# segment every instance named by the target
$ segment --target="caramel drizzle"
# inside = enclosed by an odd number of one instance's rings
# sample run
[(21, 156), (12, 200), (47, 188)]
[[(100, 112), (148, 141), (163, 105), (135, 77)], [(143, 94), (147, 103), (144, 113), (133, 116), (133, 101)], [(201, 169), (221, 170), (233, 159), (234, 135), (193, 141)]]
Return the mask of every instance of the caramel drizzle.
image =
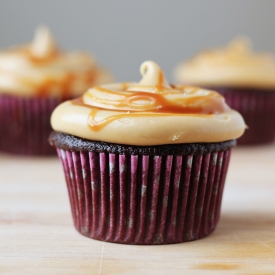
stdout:
[[(18, 81), (23, 83), (30, 87), (30, 89), (35, 90), (38, 97), (48, 97), (49, 93), (53, 88), (53, 87), (57, 87), (61, 94), (60, 95), (61, 100), (67, 100), (72, 98), (71, 92), (71, 88), (73, 84), (80, 76), (75, 73), (67, 72), (62, 80), (56, 80), (48, 78), (43, 81), (43, 82), (38, 84), (34, 82), (30, 79), (26, 79), (18, 76)], [(32, 54), (28, 47), (22, 47), (20, 48), (11, 49), (8, 51), (14, 51), (19, 54), (27, 57), (30, 62), (38, 66), (42, 66), (53, 61), (54, 59), (63, 54), (58, 50), (45, 58), (38, 58), (32, 55)], [(95, 83), (97, 76), (97, 68), (91, 68), (81, 75), (81, 80), (87, 88), (91, 86)], [(81, 91), (78, 92), (81, 93)]]
[[(122, 91), (115, 92), (110, 90), (99, 87), (95, 88), (111, 95), (118, 95), (123, 98), (119, 100), (103, 100), (87, 93), (85, 94), (92, 98), (92, 100), (113, 106), (107, 109), (100, 107), (85, 104), (82, 97), (76, 99), (72, 101), (73, 104), (87, 107), (92, 109), (88, 117), (87, 125), (94, 131), (99, 131), (113, 121), (123, 118), (139, 117), (170, 116), (193, 116), (206, 117), (213, 114), (213, 112), (208, 112), (206, 113), (200, 105), (196, 105), (196, 103), (205, 101), (206, 97), (200, 95), (188, 98), (181, 99), (176, 102), (170, 101), (165, 98), (164, 95), (170, 93), (156, 93), (142, 92), (126, 93)], [(99, 110), (114, 110), (122, 114), (111, 115), (99, 121), (94, 120)], [(145, 105), (139, 106), (131, 104), (137, 100), (145, 100), (151, 102)], [(212, 91), (207, 97), (210, 100), (215, 97), (222, 97)], [(126, 108), (129, 106), (136, 109), (134, 110), (121, 110), (121, 108)], [(125, 83), (122, 89), (127, 90), (127, 86)], [(199, 88), (193, 88), (195, 89), (189, 93), (192, 94)]]
[[(195, 101), (204, 100), (206, 96), (197, 96), (193, 98), (185, 99), (179, 101), (184, 104), (184, 106), (177, 104), (179, 103), (168, 101), (161, 93), (139, 92), (130, 93), (120, 92), (114, 92), (110, 90), (99, 87), (94, 88), (110, 95), (119, 95), (123, 98), (118, 100), (113, 100), (101, 99), (94, 96), (89, 93), (85, 95), (91, 97), (92, 100), (109, 105), (114, 106), (108, 109), (113, 110), (120, 111), (116, 109), (123, 109), (127, 111), (127, 107), (130, 107), (129, 111), (135, 112), (140, 111), (152, 111), (160, 113), (181, 113), (185, 114), (190, 113), (194, 114), (197, 113), (202, 113), (202, 106), (195, 106), (194, 103)], [(144, 100), (149, 102), (148, 104), (138, 105), (132, 103), (139, 100)]]
[(54, 52), (47, 56), (42, 58), (37, 57), (33, 55), (29, 47), (30, 46), (21, 46), (23, 47), (13, 48), (6, 51), (8, 52), (15, 53), (23, 56), (27, 58), (30, 62), (39, 66), (39, 65), (43, 65), (51, 62), (55, 59), (60, 55), (62, 55), (62, 53), (60, 50), (56, 49)]
[(158, 113), (160, 114), (150, 113), (146, 114), (144, 113), (140, 114), (136, 113), (130, 113), (124, 114), (126, 113), (121, 114), (113, 115), (99, 121), (96, 121), (95, 118), (96, 114), (101, 110), (98, 108), (93, 108), (88, 117), (88, 125), (93, 131), (97, 132), (99, 131), (113, 121), (123, 118), (140, 117), (149, 117), (147, 116), (153, 117), (157, 116), (158, 117), (177, 116), (181, 115), (184, 116), (193, 116), (206, 117), (210, 115), (208, 114), (193, 114), (187, 113), (183, 114), (175, 113), (176, 114), (171, 113), (167, 114), (168, 113)]
[(164, 75), (162, 71), (160, 71), (158, 77), (158, 82), (156, 86), (156, 90), (159, 91), (161, 91), (166, 88), (161, 84), (164, 82)]
[[(48, 97), (50, 92), (56, 87), (58, 88), (59, 95), (58, 96), (62, 100), (67, 100), (72, 98), (72, 92), (71, 88), (73, 84), (79, 77), (78, 75), (70, 72), (68, 72), (64, 77), (62, 80), (57, 80), (49, 78), (45, 79), (43, 82), (38, 85), (30, 80), (24, 79), (20, 79), (21, 82), (24, 83), (32, 89), (36, 91), (36, 96), (41, 97)], [(89, 69), (86, 73), (81, 76), (81, 80), (87, 88), (92, 85), (95, 81), (97, 76), (96, 70)]]
[[(216, 97), (222, 97), (211, 91), (208, 96), (197, 95), (187, 98), (172, 100), (168, 100), (165, 95), (171, 95), (180, 93), (180, 90), (183, 94), (186, 87), (182, 86), (171, 86), (165, 87), (165, 80), (163, 72), (159, 71), (157, 79), (157, 83), (153, 86), (142, 86), (144, 83), (140, 84), (140, 91), (132, 91), (128, 82), (122, 83), (119, 91), (114, 91), (101, 87), (94, 87), (91, 91), (86, 93), (84, 97), (89, 97), (88, 104), (85, 104), (83, 97), (76, 99), (72, 101), (73, 104), (85, 106), (92, 109), (89, 114), (87, 124), (94, 131), (99, 131), (104, 127), (115, 120), (134, 117), (173, 116), (186, 116), (190, 115), (194, 116), (208, 116), (214, 114), (212, 112), (204, 110), (201, 103), (211, 101)], [(100, 110), (115, 110), (119, 114), (112, 114), (99, 121), (95, 120), (96, 116)], [(94, 91), (102, 92), (103, 98), (99, 98)], [(194, 88), (187, 94), (194, 94), (199, 88)], [(146, 92), (147, 87), (151, 91), (153, 87), (153, 92)], [(108, 107), (99, 107), (98, 104), (101, 105)], [(137, 90), (137, 85), (133, 87)], [(93, 104), (94, 101), (97, 104)]]

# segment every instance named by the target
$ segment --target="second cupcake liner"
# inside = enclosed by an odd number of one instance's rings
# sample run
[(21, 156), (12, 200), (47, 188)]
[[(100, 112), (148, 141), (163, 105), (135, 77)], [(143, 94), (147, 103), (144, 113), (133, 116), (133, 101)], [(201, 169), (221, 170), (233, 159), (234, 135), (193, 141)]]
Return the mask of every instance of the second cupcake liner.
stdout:
[(236, 88), (215, 88), (216, 91), (220, 93), (225, 97), (226, 101), (230, 107), (240, 112), (244, 119), (248, 127), (243, 136), (238, 139), (238, 144), (258, 144), (269, 143), (275, 140), (275, 91), (267, 91), (254, 89)]
[(61, 103), (61, 100), (56, 98), (31, 98), (19, 97), (8, 95), (0, 95), (0, 126), (1, 130), (0, 145), (0, 151), (26, 155), (48, 155), (55, 154), (55, 150), (48, 144), (47, 138), (52, 130), (50, 122), (51, 113), (57, 105)]

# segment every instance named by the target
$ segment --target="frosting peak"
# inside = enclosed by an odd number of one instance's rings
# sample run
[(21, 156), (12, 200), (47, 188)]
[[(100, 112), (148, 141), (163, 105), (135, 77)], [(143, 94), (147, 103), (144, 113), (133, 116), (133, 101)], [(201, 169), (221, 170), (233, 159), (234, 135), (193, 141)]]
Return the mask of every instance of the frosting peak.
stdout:
[(163, 73), (156, 63), (147, 60), (141, 66), (142, 79), (139, 83), (131, 82), (108, 84), (91, 88), (80, 98), (60, 105), (53, 113), (51, 121), (54, 130), (93, 140), (98, 140), (123, 144), (140, 145), (153, 145), (198, 142), (210, 142), (223, 141), (239, 137), (243, 133), (245, 126), (243, 119), (239, 114), (228, 107), (223, 97), (214, 91), (192, 87), (177, 85), (168, 85)]
[(129, 87), (127, 90), (130, 91), (142, 91), (159, 92), (164, 90), (165, 89), (171, 89), (171, 87), (168, 83), (162, 71), (158, 65), (155, 62), (151, 61), (146, 61), (141, 64), (140, 68), (140, 72), (143, 77), (138, 84), (139, 85)]
[(244, 37), (238, 37), (236, 38), (230, 42), (227, 48), (229, 52), (237, 54), (246, 54), (251, 53), (251, 50), (252, 46), (251, 42), (248, 38)]
[(33, 56), (39, 59), (46, 59), (55, 54), (58, 50), (54, 39), (50, 31), (47, 27), (43, 26), (40, 26), (36, 31), (34, 39), (31, 45), (30, 49), (32, 56)]

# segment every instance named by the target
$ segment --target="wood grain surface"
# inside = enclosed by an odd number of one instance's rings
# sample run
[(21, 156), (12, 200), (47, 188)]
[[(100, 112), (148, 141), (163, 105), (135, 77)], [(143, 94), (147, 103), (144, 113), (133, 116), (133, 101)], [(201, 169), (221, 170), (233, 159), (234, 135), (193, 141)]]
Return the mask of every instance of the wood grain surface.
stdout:
[(240, 147), (234, 149), (224, 192), (221, 219), (215, 232), (210, 236), (198, 241), (173, 245), (145, 246), (124, 245), (100, 242), (81, 236), (73, 227), (66, 187), (60, 162), (56, 157), (44, 158), (22, 157), (0, 154), (0, 274), (20, 274), (24, 275), (51, 274), (65, 275), (108, 274), (214, 274), (275, 274), (275, 145), (251, 147)]

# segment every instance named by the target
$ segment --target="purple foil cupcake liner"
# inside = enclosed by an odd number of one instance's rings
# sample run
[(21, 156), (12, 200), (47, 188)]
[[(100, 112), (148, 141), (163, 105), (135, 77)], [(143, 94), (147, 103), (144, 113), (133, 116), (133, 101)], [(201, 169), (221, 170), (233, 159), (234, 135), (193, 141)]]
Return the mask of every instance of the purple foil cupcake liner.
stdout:
[(55, 150), (49, 144), (47, 140), (49, 135), (52, 130), (50, 123), (50, 117), (52, 112), (57, 105), (61, 103), (61, 99), (49, 98), (27, 98), (5, 95), (0, 95), (0, 127), (1, 131), (0, 140), (0, 150), (9, 153), (28, 155), (48, 155), (55, 154)]
[(275, 140), (275, 91), (268, 91), (252, 89), (222, 88), (215, 88), (215, 90), (222, 94), (225, 98), (229, 106), (241, 113), (248, 127), (243, 136), (238, 139), (238, 144), (256, 144), (269, 143)]
[(219, 219), (222, 196), (226, 174), (229, 162), (231, 150), (195, 155), (178, 155), (156, 156), (116, 154), (107, 153), (66, 151), (57, 148), (58, 155), (62, 162), (68, 189), (74, 225), (79, 232), (88, 237), (104, 241), (128, 244), (160, 244), (177, 243), (195, 240), (210, 234), (215, 228)]

